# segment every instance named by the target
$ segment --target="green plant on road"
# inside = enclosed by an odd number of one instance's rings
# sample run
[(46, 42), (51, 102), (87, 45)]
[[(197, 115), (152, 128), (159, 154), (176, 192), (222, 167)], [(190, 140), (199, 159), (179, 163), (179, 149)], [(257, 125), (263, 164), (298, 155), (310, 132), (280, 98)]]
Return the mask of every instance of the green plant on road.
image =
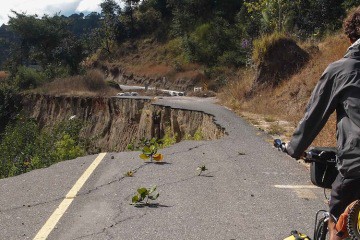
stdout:
[(133, 177), (134, 175), (134, 171), (130, 170), (128, 171), (124, 174), (126, 177)]
[(206, 171), (207, 170), (208, 170), (205, 165), (200, 165), (202, 166), (198, 166), (197, 171), (199, 171), (198, 177), (199, 176), (200, 176), (202, 172)]
[(159, 145), (155, 138), (154, 138), (150, 140), (146, 142), (145, 142), (144, 146), (142, 149), (142, 154), (139, 155), (140, 158), (144, 160), (146, 160), (150, 159), (151, 163), (154, 159), (154, 161), (159, 162), (163, 160), (163, 155), (159, 153), (157, 153), (158, 151)]
[(131, 204), (136, 206), (141, 205), (149, 205), (149, 200), (155, 200), (159, 197), (159, 193), (155, 193), (157, 187), (156, 185), (150, 188), (146, 188), (144, 187), (137, 189), (137, 194), (132, 198), (132, 202)]

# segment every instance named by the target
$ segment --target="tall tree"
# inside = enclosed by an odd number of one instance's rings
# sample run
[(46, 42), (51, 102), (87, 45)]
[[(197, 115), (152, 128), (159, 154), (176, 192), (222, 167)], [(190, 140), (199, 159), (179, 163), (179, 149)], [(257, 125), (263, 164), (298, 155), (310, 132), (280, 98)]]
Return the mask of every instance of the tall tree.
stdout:
[(135, 9), (138, 5), (140, 1), (141, 0), (122, 0), (125, 4), (125, 15), (130, 19), (130, 23), (129, 34), (128, 32), (129, 37), (133, 37), (135, 34), (134, 27), (135, 23), (134, 14)]
[(14, 11), (15, 17), (10, 17), (9, 24), (10, 29), (19, 36), (20, 40), (21, 51), (22, 59), (26, 61), (30, 61), (34, 60), (44, 68), (46, 68), (46, 65), (54, 60), (52, 52), (61, 42), (62, 39), (70, 34), (70, 33), (67, 29), (69, 22), (58, 16), (50, 17), (46, 15), (39, 19), (37, 15), (27, 15), (23, 13), (18, 13)]
[[(18, 59), (15, 64), (20, 65), (36, 64), (41, 66), (43, 70), (48, 70), (48, 77), (55, 77), (56, 68), (60, 66), (66, 67), (70, 74), (77, 74), (79, 71), (79, 66), (84, 57), (83, 50), (80, 41), (73, 39), (76, 39), (71, 31), (70, 22), (66, 17), (56, 15), (51, 17), (52, 16), (44, 15), (41, 19), (36, 15), (27, 15), (24, 13), (20, 13), (14, 12), (15, 16), (10, 18), (9, 23), (9, 27), (19, 38), (18, 47), (13, 48), (19, 50), (13, 53), (21, 55), (12, 59)], [(12, 70), (16, 72), (17, 68), (13, 66)], [(70, 51), (73, 55), (69, 57)]]
[(113, 0), (104, 0), (100, 5), (101, 9), (102, 21), (102, 26), (100, 30), (102, 37), (103, 44), (102, 44), (104, 49), (109, 53), (111, 53), (111, 49), (115, 42), (119, 34), (119, 28), (120, 24), (119, 17), (121, 10), (120, 6)]

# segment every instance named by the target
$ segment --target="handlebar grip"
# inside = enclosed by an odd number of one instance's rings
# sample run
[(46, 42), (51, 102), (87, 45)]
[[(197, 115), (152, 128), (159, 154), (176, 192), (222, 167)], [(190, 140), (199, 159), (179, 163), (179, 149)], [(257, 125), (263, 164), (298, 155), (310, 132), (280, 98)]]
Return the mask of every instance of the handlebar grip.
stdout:
[(274, 142), (274, 147), (275, 147), (280, 151), (287, 153), (286, 146), (286, 144), (279, 139), (275, 139)]

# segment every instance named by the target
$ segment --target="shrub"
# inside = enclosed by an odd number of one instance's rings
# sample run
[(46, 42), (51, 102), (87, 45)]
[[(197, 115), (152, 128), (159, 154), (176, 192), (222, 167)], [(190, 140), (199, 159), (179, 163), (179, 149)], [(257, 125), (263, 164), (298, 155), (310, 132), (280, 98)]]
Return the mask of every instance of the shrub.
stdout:
[(35, 120), (25, 118), (20, 116), (15, 122), (6, 126), (0, 144), (0, 152), (2, 153), (0, 156), (0, 178), (3, 178), (24, 173), (37, 168), (47, 167), (56, 162), (75, 158), (86, 154), (83, 145), (84, 140), (79, 137), (79, 133), (82, 127), (82, 123), (74, 120), (64, 122), (59, 124), (52, 130), (45, 129), (41, 131)]
[(121, 89), (118, 83), (112, 80), (108, 80), (107, 82), (106, 80), (106, 85), (112, 88), (119, 90), (121, 90)]
[(172, 60), (175, 68), (179, 69), (179, 66), (189, 63), (189, 56), (187, 56), (185, 47), (183, 39), (181, 37), (177, 37), (177, 38), (170, 40), (165, 46), (164, 50), (168, 58)]
[(5, 127), (10, 120), (14, 118), (20, 109), (21, 108), (20, 103), (19, 95), (17, 93), (17, 88), (4, 82), (0, 82), (0, 123), (1, 121), (0, 128), (0, 134), (5, 128)]
[(106, 88), (106, 84), (104, 78), (105, 80), (105, 75), (99, 70), (90, 70), (86, 73), (85, 78), (85, 82), (88, 89), (92, 91), (97, 91)]
[(302, 68), (309, 60), (309, 54), (304, 50), (300, 48), (294, 40), (278, 33), (273, 33), (275, 34), (267, 35), (255, 41), (254, 42), (253, 60), (256, 64), (257, 70), (256, 78), (254, 83), (254, 87), (267, 85), (274, 86), (278, 84), (283, 80), (288, 78)]
[(36, 151), (36, 147), (34, 141), (39, 135), (39, 129), (35, 121), (26, 119), (20, 117), (16, 122), (7, 126), (2, 136), (2, 140), (0, 144), (0, 150), (1, 154), (0, 161), (0, 178), (8, 177), (13, 176), (26, 172), (28, 169), (31, 157)]
[(19, 67), (15, 77), (15, 85), (20, 89), (28, 89), (35, 88), (43, 84), (46, 80), (46, 76), (45, 74), (34, 69), (23, 66)]
[(85, 154), (85, 151), (77, 144), (75, 140), (71, 138), (69, 134), (64, 134), (61, 139), (55, 143), (55, 150), (53, 154), (53, 156), (56, 161), (67, 160), (76, 158)]
[(161, 145), (159, 145), (163, 148), (173, 145), (177, 142), (178, 133), (173, 134), (170, 127), (166, 127), (164, 136), (163, 137), (160, 141), (161, 141)]
[(264, 61), (265, 57), (266, 53), (267, 55), (268, 49), (272, 46), (278, 41), (283, 38), (287, 38), (286, 37), (283, 33), (275, 32), (274, 33), (269, 35), (265, 35), (262, 37), (256, 40), (254, 40), (253, 45), (254, 45), (252, 57), (253, 60), (257, 65)]
[(65, 135), (69, 135), (70, 138), (74, 140), (78, 143), (80, 140), (79, 134), (81, 130), (83, 127), (83, 123), (82, 121), (75, 118), (75, 119), (70, 120), (68, 121), (64, 121), (59, 123), (55, 126), (53, 131), (52, 131), (54, 136), (57, 136), (57, 141)]

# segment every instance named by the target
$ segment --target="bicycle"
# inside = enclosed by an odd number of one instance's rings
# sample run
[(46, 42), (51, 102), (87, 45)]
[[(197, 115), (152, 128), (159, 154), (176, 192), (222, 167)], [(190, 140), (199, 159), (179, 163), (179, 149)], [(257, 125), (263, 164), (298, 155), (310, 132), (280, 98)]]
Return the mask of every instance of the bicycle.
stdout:
[[(326, 189), (331, 189), (331, 186), (335, 179), (338, 173), (336, 166), (336, 158), (337, 150), (334, 148), (323, 148), (316, 147), (304, 153), (303, 159), (306, 163), (310, 163), (310, 168), (311, 182), (315, 185), (324, 189), (325, 198), (328, 200), (326, 193)], [(360, 240), (360, 198), (348, 206), (348, 208), (343, 214), (344, 218), (347, 210), (348, 212), (347, 218), (344, 219), (346, 226), (342, 228), (342, 232), (340, 232), (344, 238), (354, 240)], [(320, 210), (316, 213), (313, 240), (324, 240), (329, 239), (328, 228), (328, 222), (331, 216), (329, 212), (325, 210)], [(279, 150), (286, 152), (285, 145), (280, 139), (274, 139), (274, 146)], [(340, 229), (340, 220), (341, 216), (339, 219), (335, 219), (337, 223), (337, 229)]]

